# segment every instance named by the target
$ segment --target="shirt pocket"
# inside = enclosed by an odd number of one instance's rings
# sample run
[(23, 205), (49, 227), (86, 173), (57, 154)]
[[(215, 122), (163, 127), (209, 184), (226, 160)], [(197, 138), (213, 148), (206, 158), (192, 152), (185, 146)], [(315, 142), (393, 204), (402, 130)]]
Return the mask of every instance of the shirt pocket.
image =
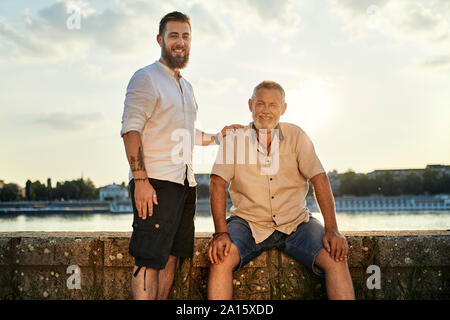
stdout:
[(299, 171), (296, 155), (294, 152), (287, 152), (283, 153), (279, 153), (279, 174), (284, 177), (290, 179), (288, 178), (292, 179), (292, 177), (298, 176), (300, 172)]

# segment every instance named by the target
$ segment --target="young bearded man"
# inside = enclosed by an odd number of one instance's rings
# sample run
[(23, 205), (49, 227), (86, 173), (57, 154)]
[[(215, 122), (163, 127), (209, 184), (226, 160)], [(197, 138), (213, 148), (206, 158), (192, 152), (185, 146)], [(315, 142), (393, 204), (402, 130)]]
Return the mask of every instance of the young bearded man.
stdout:
[[(195, 123), (198, 108), (191, 84), (181, 76), (180, 70), (188, 64), (191, 42), (191, 26), (189, 17), (179, 12), (172, 12), (161, 18), (157, 40), (161, 48), (161, 58), (152, 64), (138, 70), (132, 77), (128, 85), (124, 105), (121, 134), (130, 166), (129, 185), (134, 214), (132, 235), (129, 248), (130, 253), (135, 259), (131, 286), (133, 299), (167, 299), (173, 280), (177, 257), (192, 257), (194, 237), (194, 218), (196, 206), (196, 183), (192, 166), (192, 155), (194, 144), (207, 145), (217, 143), (220, 134), (212, 135), (195, 129)], [(222, 132), (224, 137), (228, 129), (243, 127), (236, 125), (223, 128)]]

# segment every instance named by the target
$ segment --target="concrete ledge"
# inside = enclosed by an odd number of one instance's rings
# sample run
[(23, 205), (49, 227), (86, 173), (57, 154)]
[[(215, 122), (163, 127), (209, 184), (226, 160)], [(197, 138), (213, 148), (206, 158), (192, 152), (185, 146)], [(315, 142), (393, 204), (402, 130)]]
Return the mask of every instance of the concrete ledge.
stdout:
[[(134, 259), (128, 255), (130, 232), (13, 232), (0, 234), (0, 299), (129, 299), (131, 275)], [(358, 299), (449, 299), (450, 231), (378, 231), (376, 232), (343, 232), (349, 242), (350, 250), (348, 261)], [(285, 254), (273, 249), (262, 254), (241, 270), (233, 274), (234, 294), (235, 299), (326, 299), (325, 284), (323, 280), (310, 274), (305, 268)], [(185, 260), (176, 273), (171, 295), (171, 299), (204, 299), (209, 262), (206, 253), (211, 233), (197, 233), (193, 258)], [(365, 273), (369, 265), (377, 265), (381, 271), (381, 289), (368, 289), (366, 283), (371, 274)], [(67, 268), (72, 265), (79, 266), (81, 273), (81, 288), (69, 290), (67, 286), (67, 279), (73, 275), (67, 273)]]

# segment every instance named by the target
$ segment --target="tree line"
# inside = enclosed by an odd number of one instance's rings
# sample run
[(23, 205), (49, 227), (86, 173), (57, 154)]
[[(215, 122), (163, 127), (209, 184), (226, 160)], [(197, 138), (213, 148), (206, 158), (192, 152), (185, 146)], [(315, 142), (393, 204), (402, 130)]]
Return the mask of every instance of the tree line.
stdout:
[(406, 173), (397, 178), (390, 172), (386, 171), (374, 177), (364, 174), (356, 174), (354, 171), (350, 170), (340, 175), (340, 185), (333, 192), (335, 196), (351, 195), (356, 196), (385, 195), (383, 196), (413, 195), (420, 195), (427, 194), (431, 195), (438, 194), (450, 194), (450, 174), (446, 173), (442, 173), (436, 170), (427, 168), (421, 173), (412, 172)]
[[(333, 187), (333, 192), (334, 196), (341, 196), (348, 195), (359, 196), (382, 195), (386, 196), (434, 194), (450, 194), (450, 174), (427, 168), (421, 173), (412, 172), (404, 174), (398, 179), (391, 172), (386, 171), (374, 177), (367, 174), (358, 174), (351, 170), (339, 175), (339, 183), (337, 187)], [(99, 190), (89, 178), (85, 179), (81, 178), (69, 181), (57, 182), (55, 187), (52, 187), (52, 183), (49, 177), (45, 185), (38, 180), (33, 182), (29, 180), (26, 181), (24, 194), (22, 194), (21, 187), (14, 183), (5, 183), (0, 189), (0, 201), (41, 201), (64, 200), (95, 200), (99, 198)], [(199, 185), (197, 191), (198, 198), (209, 198), (209, 186), (205, 185)], [(312, 187), (307, 194), (312, 196)], [(125, 187), (124, 181), (121, 185)]]
[(51, 179), (47, 178), (47, 184), (42, 184), (39, 180), (35, 181), (27, 180), (25, 184), (25, 191), (22, 195), (21, 187), (14, 183), (10, 183), (4, 184), (0, 191), (0, 201), (41, 201), (64, 200), (94, 200), (98, 199), (99, 190), (89, 178), (85, 179), (81, 178), (69, 181), (57, 182), (55, 187), (52, 187)]

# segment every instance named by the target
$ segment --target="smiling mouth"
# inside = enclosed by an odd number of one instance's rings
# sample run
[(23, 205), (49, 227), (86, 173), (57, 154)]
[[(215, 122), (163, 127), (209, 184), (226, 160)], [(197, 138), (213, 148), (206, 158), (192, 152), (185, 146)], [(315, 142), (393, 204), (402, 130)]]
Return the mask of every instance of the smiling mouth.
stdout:
[(183, 48), (178, 48), (176, 49), (172, 49), (172, 53), (173, 52), (176, 54), (180, 54), (185, 53), (185, 49)]

